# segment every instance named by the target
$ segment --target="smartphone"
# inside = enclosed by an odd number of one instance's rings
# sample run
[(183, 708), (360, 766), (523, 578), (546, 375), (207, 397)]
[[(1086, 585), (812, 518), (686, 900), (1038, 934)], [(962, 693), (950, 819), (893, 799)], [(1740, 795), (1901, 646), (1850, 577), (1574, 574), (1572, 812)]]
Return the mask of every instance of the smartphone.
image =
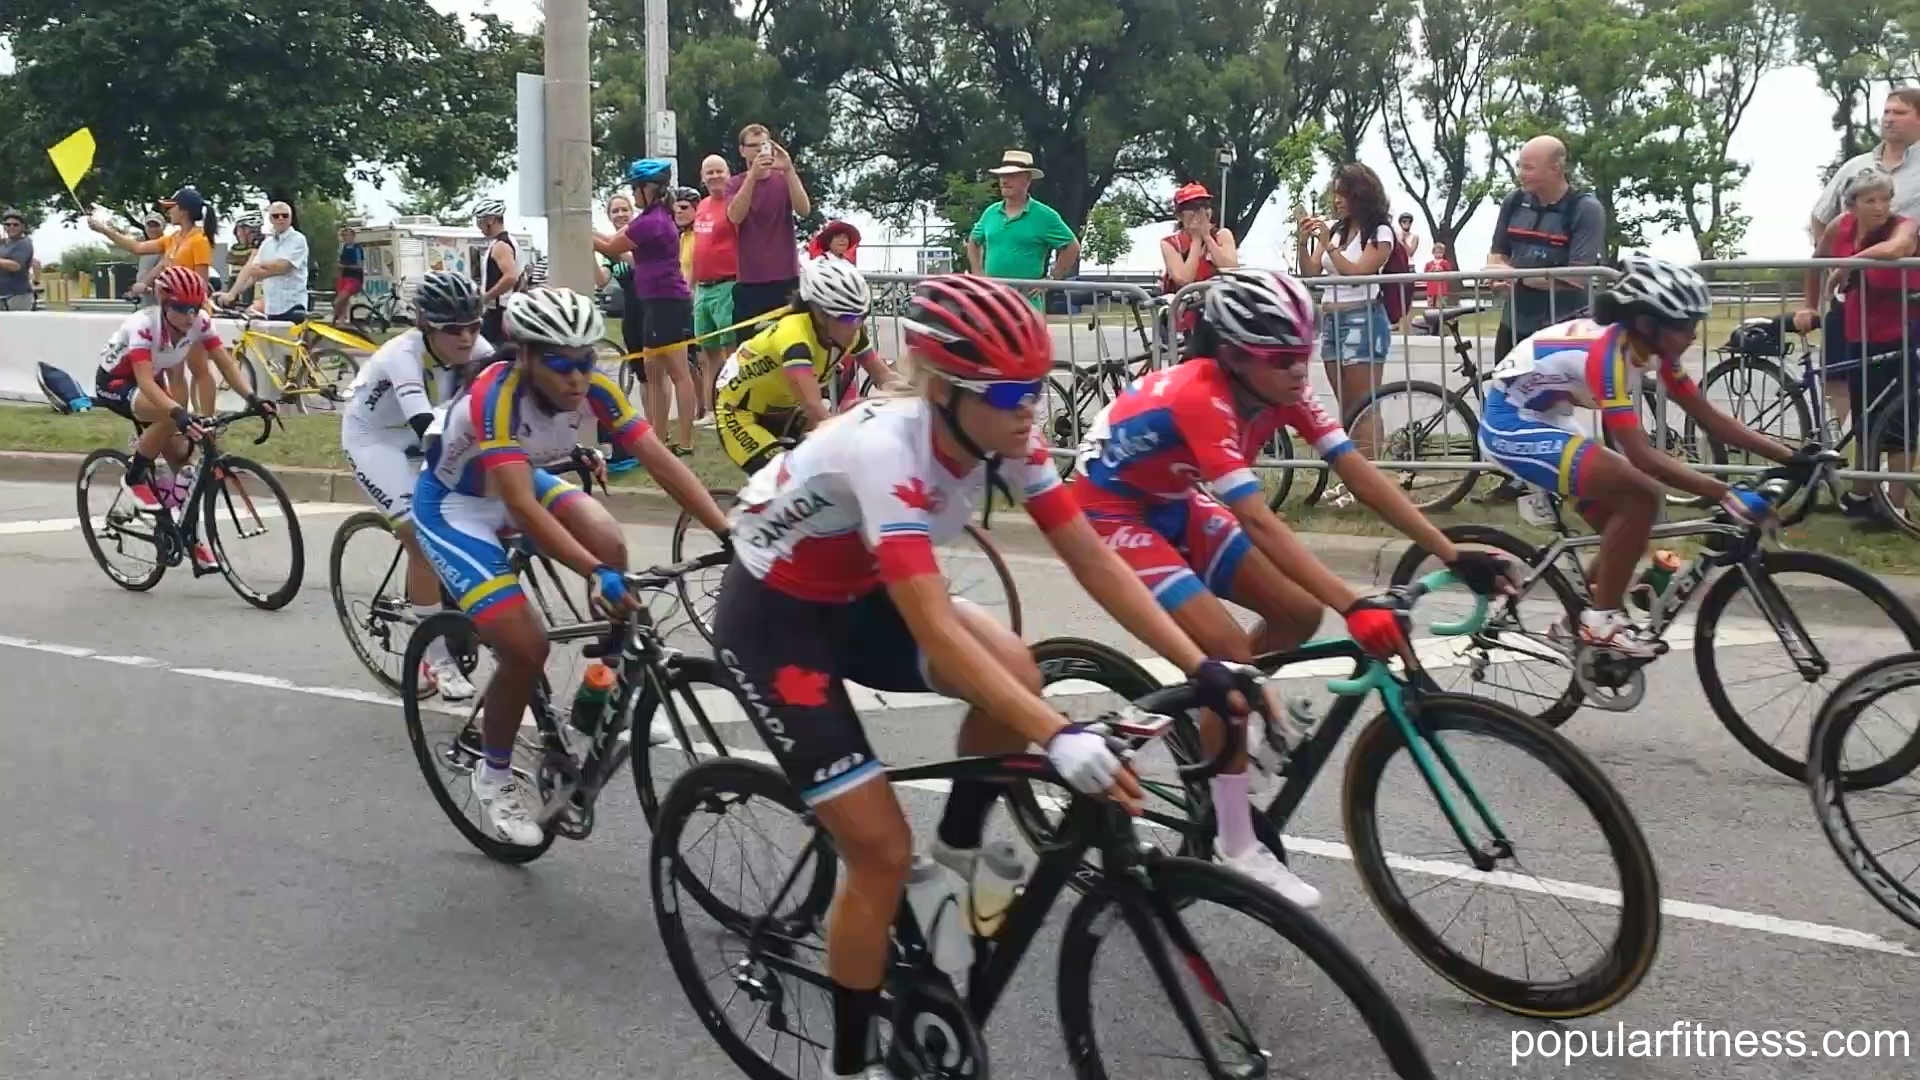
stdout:
[(771, 160), (774, 155), (772, 142), (769, 140), (762, 143), (758, 157), (763, 160)]

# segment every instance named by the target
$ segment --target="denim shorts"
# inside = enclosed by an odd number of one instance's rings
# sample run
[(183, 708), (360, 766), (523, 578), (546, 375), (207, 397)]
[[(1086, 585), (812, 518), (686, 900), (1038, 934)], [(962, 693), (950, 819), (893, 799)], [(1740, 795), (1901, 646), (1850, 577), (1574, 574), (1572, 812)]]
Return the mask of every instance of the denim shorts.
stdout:
[(1376, 301), (1361, 307), (1323, 313), (1321, 324), (1321, 359), (1342, 364), (1383, 363), (1387, 359), (1392, 330), (1383, 305)]

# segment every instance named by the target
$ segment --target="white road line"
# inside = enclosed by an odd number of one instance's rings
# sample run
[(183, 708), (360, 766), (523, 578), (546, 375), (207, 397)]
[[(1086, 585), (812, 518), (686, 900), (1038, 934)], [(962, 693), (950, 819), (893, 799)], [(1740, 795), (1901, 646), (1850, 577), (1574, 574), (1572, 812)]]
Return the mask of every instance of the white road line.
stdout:
[[(44, 534), (78, 530), (80, 521), (77, 517), (22, 521), (0, 522), (0, 536)], [(320, 503), (295, 503), (295, 515), (301, 518), (340, 516), (356, 512), (365, 508), (354, 504)], [(278, 507), (271, 505), (263, 505), (258, 508), (261, 517), (278, 517)]]

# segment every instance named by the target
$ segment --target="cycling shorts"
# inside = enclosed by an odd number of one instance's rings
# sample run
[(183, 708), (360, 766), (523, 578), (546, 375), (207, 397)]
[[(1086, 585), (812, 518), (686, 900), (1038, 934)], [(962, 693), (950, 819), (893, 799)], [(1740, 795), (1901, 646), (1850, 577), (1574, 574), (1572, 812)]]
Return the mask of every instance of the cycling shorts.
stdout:
[(738, 560), (726, 571), (715, 615), (715, 653), (750, 706), (750, 716), (786, 774), (808, 805), (819, 805), (881, 774), (885, 768), (873, 751), (844, 685), (846, 679), (880, 691), (929, 692), (930, 684), (922, 653), (885, 589), (877, 589), (850, 603), (829, 603), (793, 598), (756, 577)]
[(1196, 491), (1185, 499), (1169, 503), (1147, 504), (1111, 497), (1081, 478), (1069, 485), (1091, 526), (1149, 588), (1164, 610), (1172, 612), (1206, 590), (1223, 597), (1230, 596), (1233, 580), (1251, 545), (1234, 513), (1209, 495)]
[(1586, 436), (1521, 415), (1502, 389), (1490, 388), (1482, 413), (1478, 434), (1479, 445), (1488, 458), (1529, 485), (1564, 496), (1582, 496), (1582, 466), (1598, 444)]
[[(419, 547), (461, 609), (480, 623), (525, 603), (524, 593), (511, 567), (507, 546), (499, 534), (513, 527), (503, 500), (489, 496), (472, 496), (451, 491), (436, 478), (431, 470), (423, 470), (417, 479), (412, 510)], [(534, 489), (543, 507), (556, 512), (574, 499), (588, 497), (578, 488), (544, 470), (533, 469)]]
[(343, 438), (342, 448), (353, 469), (355, 481), (370, 501), (395, 525), (405, 523), (412, 516), (416, 483), (423, 464), (417, 454), (410, 455), (407, 447), (396, 441), (386, 441), (374, 438)]
[[(103, 369), (96, 372), (95, 391), (91, 400), (114, 414), (135, 422), (134, 403), (138, 393), (138, 382), (130, 377), (116, 378)], [(157, 382), (177, 403), (184, 404), (186, 400), (187, 381), (184, 371), (177, 379), (171, 371), (158, 371), (154, 373)]]
[(764, 415), (715, 403), (716, 427), (722, 447), (728, 459), (750, 476), (756, 473), (785, 448), (779, 441), (784, 433), (797, 427), (794, 421), (798, 414), (790, 411)]

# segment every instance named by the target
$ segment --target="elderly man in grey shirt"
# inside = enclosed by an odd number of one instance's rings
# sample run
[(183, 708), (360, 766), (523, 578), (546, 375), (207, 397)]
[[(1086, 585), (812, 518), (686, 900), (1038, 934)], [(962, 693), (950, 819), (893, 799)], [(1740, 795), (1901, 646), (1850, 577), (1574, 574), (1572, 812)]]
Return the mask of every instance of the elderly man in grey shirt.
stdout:
[(25, 233), (25, 218), (20, 211), (8, 209), (0, 217), (0, 222), (4, 227), (0, 231), (0, 312), (13, 311), (31, 311), (33, 304), (32, 265), (34, 257), (32, 241)]

